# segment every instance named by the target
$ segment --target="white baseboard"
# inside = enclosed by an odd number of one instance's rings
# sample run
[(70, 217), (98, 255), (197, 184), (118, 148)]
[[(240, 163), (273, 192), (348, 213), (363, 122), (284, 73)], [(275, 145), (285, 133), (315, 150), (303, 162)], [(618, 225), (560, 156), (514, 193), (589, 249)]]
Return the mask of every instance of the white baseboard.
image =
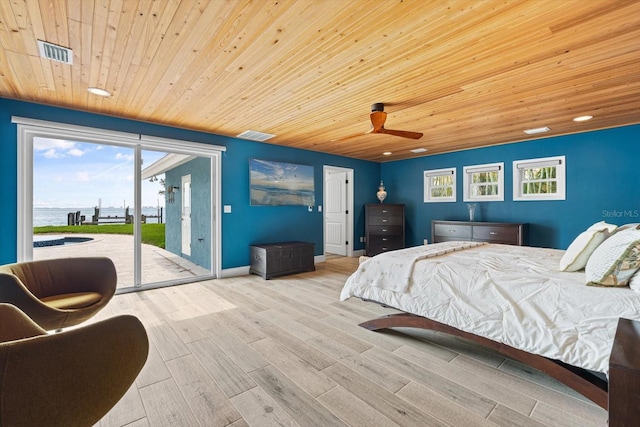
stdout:
[[(234, 268), (222, 269), (219, 279), (220, 278), (225, 278), (242, 276), (250, 274), (250, 266), (243, 266)], [(322, 263), (326, 261), (326, 255), (319, 255), (314, 257), (314, 264)], [(353, 256), (358, 257), (365, 254), (365, 250), (355, 250)]]
[(221, 273), (220, 278), (225, 278), (249, 275), (250, 266), (241, 266), (243, 267), (230, 268), (226, 269), (222, 269)]

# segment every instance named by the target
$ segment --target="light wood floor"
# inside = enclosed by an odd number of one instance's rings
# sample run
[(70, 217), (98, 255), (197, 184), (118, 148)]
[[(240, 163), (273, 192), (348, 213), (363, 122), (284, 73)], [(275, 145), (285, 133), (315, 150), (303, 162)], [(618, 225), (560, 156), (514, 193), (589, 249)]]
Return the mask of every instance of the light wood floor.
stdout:
[(244, 276), (115, 296), (100, 318), (126, 313), (137, 315), (145, 325), (151, 342), (148, 361), (131, 389), (112, 411), (100, 422), (99, 426), (365, 426), (369, 427), (388, 426), (606, 426), (606, 412), (542, 374), (461, 340), (433, 332), (405, 329), (398, 332), (371, 332), (357, 326), (359, 322), (392, 312), (375, 304), (353, 299), (340, 303), (339, 293), (346, 278), (357, 268), (357, 258), (337, 258), (317, 265), (317, 271), (265, 281), (257, 276)]

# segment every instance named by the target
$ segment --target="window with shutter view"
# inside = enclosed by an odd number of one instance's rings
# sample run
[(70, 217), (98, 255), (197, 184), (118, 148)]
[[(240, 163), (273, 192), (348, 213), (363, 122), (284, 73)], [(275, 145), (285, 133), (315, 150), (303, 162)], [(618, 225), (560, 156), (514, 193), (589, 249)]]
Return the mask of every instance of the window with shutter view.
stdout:
[(564, 156), (556, 156), (558, 157), (542, 158), (514, 161), (513, 174), (514, 193), (512, 198), (516, 201), (533, 200), (565, 200), (566, 196), (566, 182), (565, 165), (566, 161)]

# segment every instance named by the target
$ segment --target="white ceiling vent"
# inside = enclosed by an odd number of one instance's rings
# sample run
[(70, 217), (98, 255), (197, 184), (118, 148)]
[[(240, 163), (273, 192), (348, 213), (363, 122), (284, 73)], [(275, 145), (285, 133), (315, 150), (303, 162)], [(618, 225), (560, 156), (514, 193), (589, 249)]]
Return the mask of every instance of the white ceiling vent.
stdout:
[(247, 130), (236, 136), (239, 138), (247, 139), (262, 142), (274, 137), (276, 135), (261, 132), (257, 131)]
[(551, 129), (548, 127), (539, 127), (541, 128), (536, 128), (524, 130), (524, 133), (531, 135), (533, 134), (544, 133), (549, 131)]
[(38, 45), (41, 57), (46, 58), (51, 60), (68, 64), (73, 64), (73, 54), (72, 50), (64, 47), (55, 45), (44, 41), (38, 40)]

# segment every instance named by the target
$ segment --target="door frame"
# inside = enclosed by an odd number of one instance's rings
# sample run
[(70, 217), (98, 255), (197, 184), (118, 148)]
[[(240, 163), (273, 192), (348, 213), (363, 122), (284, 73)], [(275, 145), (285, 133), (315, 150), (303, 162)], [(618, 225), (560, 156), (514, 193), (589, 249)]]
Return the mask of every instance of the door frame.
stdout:
[[(221, 155), (227, 147), (183, 140), (179, 140), (89, 127), (14, 116), (10, 120), (17, 125), (17, 148), (18, 156), (17, 175), (18, 179), (17, 216), (17, 249), (16, 258), (18, 262), (33, 260), (33, 139), (37, 137), (78, 140), (93, 143), (106, 143), (135, 149), (135, 163), (141, 165), (141, 151), (146, 150), (156, 150), (208, 157), (211, 161), (211, 231), (212, 253), (211, 266), (212, 278), (221, 277), (222, 267), (221, 190)], [(134, 217), (134, 243), (138, 248), (141, 243), (141, 226), (140, 215)], [(135, 250), (135, 271), (133, 287), (141, 282), (140, 274), (141, 262), (140, 250)], [(142, 203), (139, 189), (135, 186), (134, 197), (137, 205)], [(179, 280), (163, 282), (157, 286), (168, 286), (186, 282)], [(141, 168), (135, 168), (135, 181), (141, 181)], [(201, 276), (196, 280), (202, 280)]]
[[(354, 257), (354, 228), (353, 224), (354, 200), (354, 171), (353, 169), (329, 165), (323, 165), (323, 205), (326, 205), (325, 201), (327, 200), (327, 188), (325, 184), (327, 176), (332, 172), (345, 172), (347, 177), (347, 203), (346, 226), (345, 235), (349, 243), (347, 246), (346, 257)], [(326, 257), (326, 236), (326, 214), (323, 210), (323, 256)]]
[[(191, 219), (192, 202), (191, 197), (191, 174), (181, 176), (181, 197), (182, 201), (180, 209), (181, 209), (181, 253), (190, 257), (191, 255), (192, 226)], [(185, 227), (184, 220), (185, 222), (185, 207), (188, 203), (188, 227)], [(188, 193), (185, 187), (188, 182)], [(185, 231), (188, 230), (188, 236), (185, 236)], [(184, 251), (186, 247), (187, 251)]]

